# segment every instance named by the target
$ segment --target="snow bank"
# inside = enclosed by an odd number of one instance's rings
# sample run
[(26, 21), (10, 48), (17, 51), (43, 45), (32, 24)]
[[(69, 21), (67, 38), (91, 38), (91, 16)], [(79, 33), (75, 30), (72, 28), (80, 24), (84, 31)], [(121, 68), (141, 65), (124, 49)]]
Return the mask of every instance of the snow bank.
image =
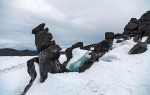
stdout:
[(26, 64), (27, 60), (31, 59), (31, 58), (35, 56), (19, 56), (21, 57), (17, 56), (0, 56), (0, 70), (3, 70), (7, 68), (12, 68), (10, 67), (14, 66), (24, 63)]
[[(32, 86), (29, 90), (26, 95), (150, 95), (150, 57), (149, 59), (150, 51), (150, 47), (148, 44), (148, 50), (144, 53), (138, 54), (128, 55), (129, 50), (137, 43), (134, 43), (132, 39), (121, 43), (117, 43), (114, 47), (114, 49), (107, 53), (101, 58), (100, 57), (99, 62), (95, 62), (92, 67), (83, 73), (74, 72), (70, 73), (50, 74), (49, 72), (47, 80), (43, 83), (39, 83), (39, 72), (37, 71), (37, 72), (38, 74), (36, 79)], [(6, 94), (9, 93), (22, 93), (24, 89), (24, 88), (28, 83), (30, 79), (29, 74), (28, 76), (26, 67), (20, 69), (0, 75), (0, 95), (20, 95), (18, 94)], [(65, 56), (61, 56), (61, 58), (62, 62), (66, 60)], [(36, 63), (35, 66), (38, 71), (38, 67)]]

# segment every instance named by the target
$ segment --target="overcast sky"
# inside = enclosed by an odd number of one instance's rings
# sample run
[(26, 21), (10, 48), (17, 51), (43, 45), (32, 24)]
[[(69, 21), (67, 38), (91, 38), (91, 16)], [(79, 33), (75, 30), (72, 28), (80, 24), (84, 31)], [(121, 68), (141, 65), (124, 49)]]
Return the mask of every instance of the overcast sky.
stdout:
[(105, 32), (109, 32), (122, 33), (125, 26), (129, 21), (131, 18), (135, 18), (139, 19), (143, 13), (144, 13), (149, 10), (150, 10), (150, 1), (148, 0), (0, 0), (0, 48), (12, 48), (22, 50), (22, 49), (26, 49), (35, 50), (34, 36), (35, 35), (31, 34), (31, 30), (41, 23), (46, 23), (46, 27), (48, 27), (53, 36), (53, 40), (63, 48), (66, 48), (79, 41), (85, 42), (84, 43), (84, 45), (95, 43), (99, 42), (104, 39), (104, 36)]

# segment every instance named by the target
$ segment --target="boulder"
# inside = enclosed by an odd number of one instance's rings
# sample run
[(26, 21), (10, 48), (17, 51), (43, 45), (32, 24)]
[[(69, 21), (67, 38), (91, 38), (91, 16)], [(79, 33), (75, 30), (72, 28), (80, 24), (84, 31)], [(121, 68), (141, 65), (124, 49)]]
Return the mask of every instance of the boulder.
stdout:
[(20, 95), (25, 95), (26, 93), (32, 85), (37, 75), (34, 64), (34, 62), (39, 63), (39, 58), (37, 57), (35, 57), (27, 61), (27, 68), (29, 69), (27, 69), (29, 76), (30, 74), (31, 80), (30, 79), (29, 83), (25, 88), (22, 94)]
[(119, 36), (115, 37), (115, 39), (119, 39), (124, 38), (122, 36)]
[(98, 52), (93, 52), (89, 55), (91, 55), (91, 60), (92, 58), (94, 62), (97, 61), (98, 62), (100, 57), (101, 57), (106, 53)]
[(79, 73), (81, 73), (88, 69), (94, 64), (94, 60), (90, 58), (91, 59), (89, 59), (85, 61), (83, 66), (79, 68)]
[(32, 34), (37, 34), (35, 33), (44, 29), (45, 23), (43, 23), (39, 25), (32, 30)]
[(120, 43), (124, 41), (125, 40), (117, 40), (116, 43)]
[(147, 45), (143, 42), (138, 42), (129, 52), (129, 54), (137, 54), (145, 52), (147, 49)]
[(50, 46), (53, 42), (51, 42), (52, 38), (53, 38), (52, 34), (47, 32), (48, 31), (42, 30), (40, 31), (38, 31), (35, 35), (35, 44), (37, 48), (37, 50), (39, 53)]
[(114, 34), (114, 37), (121, 36), (123, 35), (119, 33), (116, 34)]
[(105, 39), (107, 40), (103, 40), (103, 41), (98, 43), (94, 45), (94, 52), (105, 52), (109, 51), (112, 47), (113, 41), (112, 39)]
[(95, 45), (93, 44), (89, 45), (87, 45), (83, 47), (83, 50), (89, 50), (90, 52), (91, 48)]
[(147, 24), (145, 23), (141, 23), (138, 27), (138, 32), (137, 30), (136, 34), (143, 35), (144, 35), (145, 31), (147, 27)]
[(147, 26), (145, 30), (144, 35), (145, 36), (150, 36), (150, 24), (148, 25)]
[(129, 31), (125, 29), (124, 28), (124, 32), (121, 34), (125, 35), (123, 34), (129, 34)]
[(80, 47), (80, 49), (83, 49), (83, 42), (78, 42), (74, 44), (73, 43), (72, 48), (76, 48)]
[(137, 23), (129, 22), (125, 27), (126, 30), (128, 31), (132, 31), (137, 28), (138, 24)]
[(133, 39), (134, 42), (138, 42), (142, 40), (143, 36), (144, 35), (136, 35)]
[(45, 28), (44, 30), (48, 32), (49, 30), (49, 28)]
[(40, 81), (41, 83), (45, 81), (46, 80), (48, 76), (48, 72), (53, 73), (51, 74), (56, 73), (61, 73), (62, 71), (62, 66), (59, 61), (58, 59), (59, 59), (61, 47), (60, 49), (59, 45), (53, 45), (51, 46), (50, 46), (46, 49), (40, 52), (39, 56), (39, 60), (40, 74)]
[(131, 35), (127, 34), (125, 34), (121, 36), (123, 37), (121, 38), (124, 38), (124, 40), (130, 40), (131, 39)]
[(138, 20), (135, 18), (131, 18), (130, 22), (134, 23), (138, 23)]
[(49, 43), (50, 47), (52, 45), (56, 45), (55, 40), (50, 41), (50, 45)]
[(73, 48), (71, 46), (69, 49), (68, 47), (65, 51), (65, 55), (66, 53), (67, 60), (69, 60), (73, 57), (72, 52)]
[(148, 36), (145, 42), (146, 44), (150, 44), (150, 36)]
[(105, 35), (105, 39), (114, 39), (114, 33), (112, 32), (106, 32)]
[(143, 14), (140, 18), (140, 21), (143, 22), (150, 22), (150, 11), (147, 11), (147, 12)]

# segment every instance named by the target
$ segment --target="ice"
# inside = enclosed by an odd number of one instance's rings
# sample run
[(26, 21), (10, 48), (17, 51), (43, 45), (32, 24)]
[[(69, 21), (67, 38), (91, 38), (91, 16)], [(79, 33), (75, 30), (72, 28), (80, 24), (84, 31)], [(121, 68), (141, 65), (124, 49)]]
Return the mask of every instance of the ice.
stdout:
[(89, 54), (90, 52), (86, 50), (81, 50), (78, 48), (77, 48), (72, 51), (73, 57), (68, 63), (67, 68), (68, 69), (71, 71), (77, 71), (75, 72), (79, 71), (79, 67), (81, 67), (88, 58), (89, 60), (90, 56)]
[[(136, 44), (132, 39), (121, 43), (117, 43), (113, 45), (114, 48), (107, 53), (101, 58), (100, 57), (99, 62), (95, 62), (91, 68), (82, 73), (75, 72), (67, 73), (52, 74), (48, 73), (48, 77), (44, 83), (40, 83), (39, 80), (40, 78), (38, 66), (35, 62), (35, 65), (37, 73), (37, 77), (33, 84), (29, 90), (26, 94), (27, 95), (150, 95), (150, 57), (149, 59), (150, 53), (150, 48), (148, 44), (148, 49), (146, 52), (139, 54), (128, 55), (129, 50)], [(13, 62), (16, 69), (9, 71), (0, 75), (0, 95), (18, 95), (23, 92), (23, 91), (25, 87), (28, 83), (30, 79), (29, 74), (28, 76), (26, 65), (24, 65), (21, 67), (17, 65), (24, 63), (25, 64), (28, 59), (24, 57), (21, 58), (25, 61), (19, 60), (18, 62), (17, 58), (11, 57), (1, 57), (0, 60), (7, 60), (1, 63), (1, 67), (2, 66), (10, 64)], [(81, 52), (76, 54), (80, 57), (78, 58), (74, 56), (75, 58), (79, 59), (85, 55), (85, 52), (83, 52), (82, 56), (81, 56)], [(60, 61), (62, 62), (66, 60), (66, 57), (63, 55), (60, 56)], [(11, 68), (12, 66), (8, 67), (8, 66), (5, 67), (7, 68)], [(74, 62), (78, 62), (74, 58)], [(9, 60), (6, 59), (8, 58)], [(16, 65), (15, 63), (16, 60)]]

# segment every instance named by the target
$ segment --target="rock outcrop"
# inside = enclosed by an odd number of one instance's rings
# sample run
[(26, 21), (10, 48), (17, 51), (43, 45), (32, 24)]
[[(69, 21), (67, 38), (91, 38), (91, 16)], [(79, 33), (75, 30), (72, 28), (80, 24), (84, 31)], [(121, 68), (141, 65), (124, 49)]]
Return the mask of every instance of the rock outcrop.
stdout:
[[(137, 54), (145, 52), (147, 49), (147, 45), (145, 44), (150, 44), (150, 11), (148, 11), (142, 15), (140, 19), (132, 18), (131, 19), (127, 24), (124, 29), (124, 32), (121, 34), (115, 34), (112, 32), (106, 32), (105, 35), (105, 40), (102, 41), (94, 44), (83, 46), (83, 42), (78, 42), (74, 44), (70, 47), (65, 50), (65, 52), (67, 60), (65, 61), (61, 64), (59, 61), (59, 59), (61, 47), (55, 43), (55, 40), (52, 40), (53, 37), (51, 33), (47, 32), (50, 30), (47, 28), (44, 29), (45, 23), (43, 23), (39, 25), (32, 30), (32, 34), (35, 34), (35, 44), (37, 48), (38, 54), (39, 52), (39, 57), (37, 57), (33, 58), (28, 61), (27, 62), (28, 70), (29, 76), (30, 74), (31, 79), (29, 83), (26, 87), (22, 95), (24, 95), (28, 90), (31, 86), (36, 77), (36, 73), (34, 63), (35, 62), (39, 64), (40, 76), (40, 81), (41, 83), (45, 81), (46, 80), (48, 76), (47, 77), (48, 72), (53, 74), (56, 73), (70, 72), (66, 67), (69, 61), (73, 58), (73, 54), (72, 53), (73, 49), (78, 48), (91, 51), (90, 55), (92, 56), (84, 62), (83, 66), (80, 67), (79, 70), (80, 73), (85, 71), (91, 67), (94, 63), (94, 62), (99, 61), (99, 58), (103, 56), (105, 53), (109, 52), (109, 50), (113, 49), (112, 44), (113, 46), (113, 41), (114, 39), (118, 39), (117, 42), (118, 43), (128, 40), (132, 38), (134, 42), (138, 42), (129, 52), (129, 54)], [(143, 36), (144, 37), (147, 36), (148, 36), (147, 40), (144, 42), (140, 42)]]
[(129, 54), (137, 54), (145, 52), (147, 49), (147, 45), (143, 42), (138, 42), (129, 52)]

